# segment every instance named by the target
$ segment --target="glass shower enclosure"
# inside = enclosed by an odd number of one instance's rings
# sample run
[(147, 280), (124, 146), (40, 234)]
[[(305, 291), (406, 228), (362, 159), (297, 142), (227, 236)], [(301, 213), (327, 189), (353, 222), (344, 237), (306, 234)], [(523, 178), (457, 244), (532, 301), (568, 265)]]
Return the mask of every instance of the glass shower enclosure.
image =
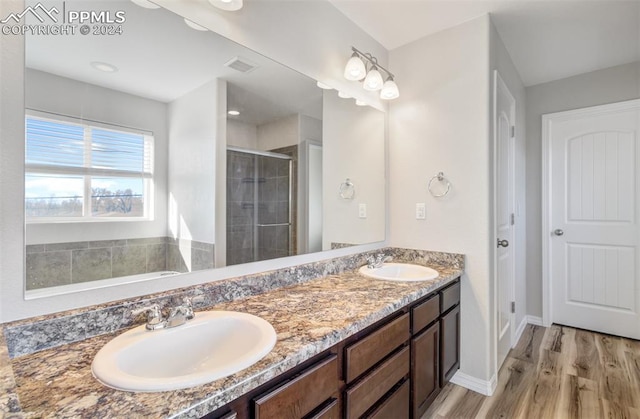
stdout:
[(292, 207), (293, 171), (292, 157), (283, 154), (228, 147), (227, 152), (227, 265), (232, 265), (293, 255)]

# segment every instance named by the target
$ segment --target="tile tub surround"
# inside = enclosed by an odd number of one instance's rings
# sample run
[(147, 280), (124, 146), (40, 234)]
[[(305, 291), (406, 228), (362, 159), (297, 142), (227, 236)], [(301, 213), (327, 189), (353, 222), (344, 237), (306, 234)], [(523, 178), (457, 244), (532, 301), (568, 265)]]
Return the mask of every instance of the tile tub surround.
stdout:
[(266, 357), (251, 367), (231, 376), (200, 386), (177, 391), (153, 393), (133, 393), (113, 390), (101, 385), (91, 376), (90, 365), (97, 351), (117, 333), (109, 334), (21, 357), (12, 359), (12, 373), (15, 378), (18, 399), (23, 413), (30, 417), (97, 417), (104, 418), (127, 417), (149, 417), (194, 418), (202, 416), (231, 401), (403, 307), (460, 276), (463, 270), (457, 266), (441, 266), (431, 263), (441, 274), (437, 280), (426, 282), (399, 282), (371, 280), (352, 270), (256, 295), (215, 305), (212, 309), (248, 312), (261, 317), (270, 322), (277, 332), (277, 344)]
[[(26, 245), (26, 286), (28, 290), (93, 281), (103, 279), (170, 270), (171, 271), (185, 272), (214, 268), (214, 244), (195, 241), (165, 237), (126, 239)], [(190, 260), (185, 260), (180, 249), (189, 249)]]
[(442, 265), (464, 269), (464, 255), (420, 250), (386, 248), (378, 250), (320, 261), (256, 274), (222, 280), (210, 283), (83, 308), (17, 321), (4, 325), (4, 333), (11, 357), (16, 357), (128, 328), (144, 321), (143, 313), (134, 319), (130, 310), (156, 304), (162, 307), (177, 305), (186, 297), (202, 297), (202, 301), (194, 304), (196, 310), (212, 306), (220, 303), (263, 293), (270, 290), (302, 283), (317, 278), (353, 270), (365, 264), (367, 257), (381, 253), (392, 255), (396, 261), (413, 262), (426, 265)]

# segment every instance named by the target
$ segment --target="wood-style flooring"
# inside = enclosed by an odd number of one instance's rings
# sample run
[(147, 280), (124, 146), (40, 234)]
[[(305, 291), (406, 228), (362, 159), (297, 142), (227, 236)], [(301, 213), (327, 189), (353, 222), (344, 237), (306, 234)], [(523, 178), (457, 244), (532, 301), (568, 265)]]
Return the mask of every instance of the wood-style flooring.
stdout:
[(422, 418), (541, 418), (585, 418), (640, 418), (640, 341), (636, 341), (567, 327), (554, 325), (550, 328), (528, 325), (516, 347), (511, 350), (499, 373), (497, 390), (492, 397), (486, 397), (450, 383), (445, 386), (433, 404)]

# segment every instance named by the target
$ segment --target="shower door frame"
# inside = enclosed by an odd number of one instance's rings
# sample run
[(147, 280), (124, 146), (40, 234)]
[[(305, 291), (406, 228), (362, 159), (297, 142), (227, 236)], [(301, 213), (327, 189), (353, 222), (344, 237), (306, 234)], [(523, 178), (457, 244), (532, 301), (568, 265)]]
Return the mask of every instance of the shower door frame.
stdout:
[[(293, 158), (287, 155), (268, 151), (255, 150), (232, 146), (228, 146), (227, 151), (249, 154), (257, 158), (254, 162), (254, 186), (253, 232), (253, 262), (259, 261), (268, 259), (260, 259), (258, 254), (259, 250), (258, 243), (258, 233), (260, 227), (267, 227), (288, 226), (288, 256), (292, 256), (294, 243), (292, 242), (293, 234), (292, 228), (293, 228), (292, 214), (293, 208)], [(258, 172), (257, 157), (267, 157), (288, 160), (288, 169), (289, 173), (288, 178), (289, 182), (288, 189), (288, 223), (282, 223), (262, 224), (258, 223), (259, 197), (259, 179)]]

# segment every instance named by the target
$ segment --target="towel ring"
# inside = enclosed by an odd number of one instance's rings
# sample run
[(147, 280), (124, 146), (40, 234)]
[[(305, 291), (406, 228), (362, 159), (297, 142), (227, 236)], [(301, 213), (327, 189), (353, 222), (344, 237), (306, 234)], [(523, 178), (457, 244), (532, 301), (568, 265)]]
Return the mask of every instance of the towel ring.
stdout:
[(355, 195), (355, 186), (352, 181), (348, 178), (345, 181), (340, 184), (339, 190), (339, 194), (342, 199), (349, 200), (353, 199)]
[[(437, 198), (446, 196), (450, 191), (451, 187), (451, 183), (444, 177), (444, 173), (443, 172), (439, 172), (439, 173), (431, 178), (428, 184), (428, 189), (432, 196)], [(446, 190), (440, 194), (434, 193), (432, 189), (433, 183), (435, 180), (446, 183)]]

